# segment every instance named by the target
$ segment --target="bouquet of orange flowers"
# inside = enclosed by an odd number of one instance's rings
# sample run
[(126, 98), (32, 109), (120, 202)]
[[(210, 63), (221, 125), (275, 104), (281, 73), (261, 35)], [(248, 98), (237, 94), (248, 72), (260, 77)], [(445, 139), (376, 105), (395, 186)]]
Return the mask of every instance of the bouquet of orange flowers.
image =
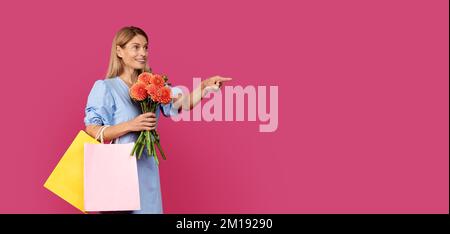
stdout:
[[(138, 75), (138, 80), (130, 89), (130, 97), (135, 101), (139, 103), (141, 107), (142, 113), (153, 112), (154, 114), (160, 104), (168, 104), (171, 100), (171, 89), (167, 86), (170, 85), (166, 76), (145, 72)], [(156, 153), (155, 144), (158, 149), (163, 159), (167, 160), (160, 144), (160, 137), (156, 130), (147, 130), (145, 131), (141, 131), (139, 136), (134, 145), (131, 155), (136, 154), (139, 160), (145, 147), (147, 150), (148, 156), (154, 156), (157, 163), (159, 163)]]

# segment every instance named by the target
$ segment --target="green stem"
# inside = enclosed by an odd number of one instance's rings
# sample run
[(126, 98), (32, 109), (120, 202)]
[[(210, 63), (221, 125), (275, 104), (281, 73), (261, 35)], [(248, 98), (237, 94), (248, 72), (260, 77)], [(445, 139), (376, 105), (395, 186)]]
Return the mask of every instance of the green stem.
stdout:
[[(142, 155), (143, 150), (145, 149), (146, 143), (146, 136), (148, 136), (148, 132), (141, 131), (139, 136), (136, 141), (131, 154), (133, 155), (133, 154), (137, 152), (138, 159), (140, 159)], [(147, 102), (145, 101), (141, 101), (143, 102), (139, 102), (141, 109), (142, 112), (145, 113), (147, 112)]]
[(159, 135), (156, 130), (153, 130), (152, 133), (156, 140), (159, 141), (160, 141), (160, 139)]
[(149, 131), (149, 136), (148, 143), (150, 150), (150, 155), (149, 155), (150, 157), (154, 155), (154, 151), (153, 140), (151, 137), (150, 133)]
[(137, 144), (136, 151), (136, 156), (139, 160), (141, 157), (142, 149), (141, 144)]
[(156, 144), (158, 148), (163, 159), (166, 160), (166, 158), (161, 146), (159, 141), (156, 141)]
[[(145, 145), (147, 149), (147, 158), (149, 158), (151, 156), (152, 152), (152, 151), (151, 147), (149, 143), (148, 136), (145, 142), (146, 143)], [(148, 130), (147, 132), (147, 137), (148, 135)]]
[(142, 132), (143, 134), (142, 130), (134, 145), (133, 149), (131, 153), (131, 156), (135, 155), (133, 154), (136, 153), (139, 143), (142, 141)]
[(148, 143), (148, 139), (149, 135), (148, 131), (145, 131), (145, 142), (144, 140), (145, 144), (145, 147), (147, 151), (147, 159), (149, 156), (150, 153), (151, 155), (150, 148)]
[(131, 152), (130, 156), (134, 156), (135, 153), (137, 148), (137, 143), (135, 143)]
[(154, 147), (155, 142), (154, 138), (153, 138), (151, 133), (153, 132), (151, 130), (150, 132), (150, 143), (152, 150), (152, 156), (154, 157), (157, 164), (158, 165), (159, 165), (159, 161), (157, 156), (155, 146)]
[[(141, 134), (138, 140), (136, 144), (137, 144), (139, 148), (138, 159), (141, 159), (142, 153), (143, 149), (144, 151), (145, 146), (145, 142), (142, 141), (145, 141), (145, 133), (146, 132), (141, 132)], [(143, 136), (142, 134), (143, 133)]]
[(165, 154), (164, 153), (160, 144), (159, 136), (157, 132), (156, 131), (152, 131), (153, 136), (154, 134), (156, 144), (161, 155), (164, 160), (166, 160)]
[(157, 164), (159, 167), (159, 161), (155, 153), (154, 157)]

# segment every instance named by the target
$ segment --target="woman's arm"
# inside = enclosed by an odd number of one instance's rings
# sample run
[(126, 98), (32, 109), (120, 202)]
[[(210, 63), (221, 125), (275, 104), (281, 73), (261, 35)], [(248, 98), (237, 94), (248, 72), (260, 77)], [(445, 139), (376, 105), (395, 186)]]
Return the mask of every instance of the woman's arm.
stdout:
[[(122, 136), (130, 132), (148, 130), (152, 130), (156, 128), (156, 114), (149, 112), (138, 116), (132, 120), (115, 125), (110, 126), (104, 130), (103, 135), (103, 139), (106, 141), (112, 140)], [(90, 136), (95, 137), (98, 132), (102, 126), (96, 125), (88, 125), (85, 130)]]
[(185, 94), (181, 95), (178, 97), (174, 98), (173, 103), (174, 101), (174, 108), (180, 110), (180, 108), (183, 108), (183, 110), (190, 110), (194, 108), (201, 100), (206, 93), (207, 92), (204, 92), (206, 88), (210, 87), (217, 86), (216, 90), (217, 90), (222, 86), (222, 82), (224, 82), (232, 80), (231, 78), (226, 78), (219, 76), (215, 76), (201, 82), (201, 85), (200, 85), (193, 90), (189, 95)]

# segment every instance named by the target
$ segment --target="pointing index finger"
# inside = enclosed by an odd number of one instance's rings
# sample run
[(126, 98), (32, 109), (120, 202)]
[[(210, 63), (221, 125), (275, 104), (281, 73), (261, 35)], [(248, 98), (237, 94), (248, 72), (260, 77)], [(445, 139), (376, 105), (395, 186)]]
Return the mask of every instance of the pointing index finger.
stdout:
[(220, 77), (218, 81), (219, 82), (231, 81), (233, 79), (231, 78), (226, 78)]

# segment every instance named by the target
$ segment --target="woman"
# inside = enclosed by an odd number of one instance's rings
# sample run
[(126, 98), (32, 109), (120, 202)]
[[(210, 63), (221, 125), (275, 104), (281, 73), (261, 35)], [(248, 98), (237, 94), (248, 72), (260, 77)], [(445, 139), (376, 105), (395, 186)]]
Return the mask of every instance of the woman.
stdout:
[[(161, 110), (165, 116), (175, 115), (182, 109), (192, 109), (201, 99), (204, 95), (206, 90), (211, 88), (217, 90), (223, 82), (231, 79), (217, 76), (204, 80), (192, 93), (184, 95), (179, 89), (172, 88), (172, 100), (169, 104), (163, 105), (154, 113), (148, 113), (142, 114), (139, 105), (133, 102), (129, 96), (129, 88), (137, 81), (137, 77), (141, 72), (150, 71), (147, 63), (148, 55), (148, 37), (142, 29), (135, 27), (124, 27), (117, 32), (113, 40), (107, 77), (105, 80), (96, 81), (89, 95), (85, 112), (85, 118), (86, 132), (94, 138), (102, 126), (110, 126), (104, 130), (104, 140), (115, 140), (115, 143), (127, 143), (134, 142), (137, 138), (136, 132), (156, 129), (158, 117)], [(163, 213), (158, 166), (153, 157), (144, 156), (137, 161), (141, 204), (141, 210), (131, 212), (133, 213)]]

